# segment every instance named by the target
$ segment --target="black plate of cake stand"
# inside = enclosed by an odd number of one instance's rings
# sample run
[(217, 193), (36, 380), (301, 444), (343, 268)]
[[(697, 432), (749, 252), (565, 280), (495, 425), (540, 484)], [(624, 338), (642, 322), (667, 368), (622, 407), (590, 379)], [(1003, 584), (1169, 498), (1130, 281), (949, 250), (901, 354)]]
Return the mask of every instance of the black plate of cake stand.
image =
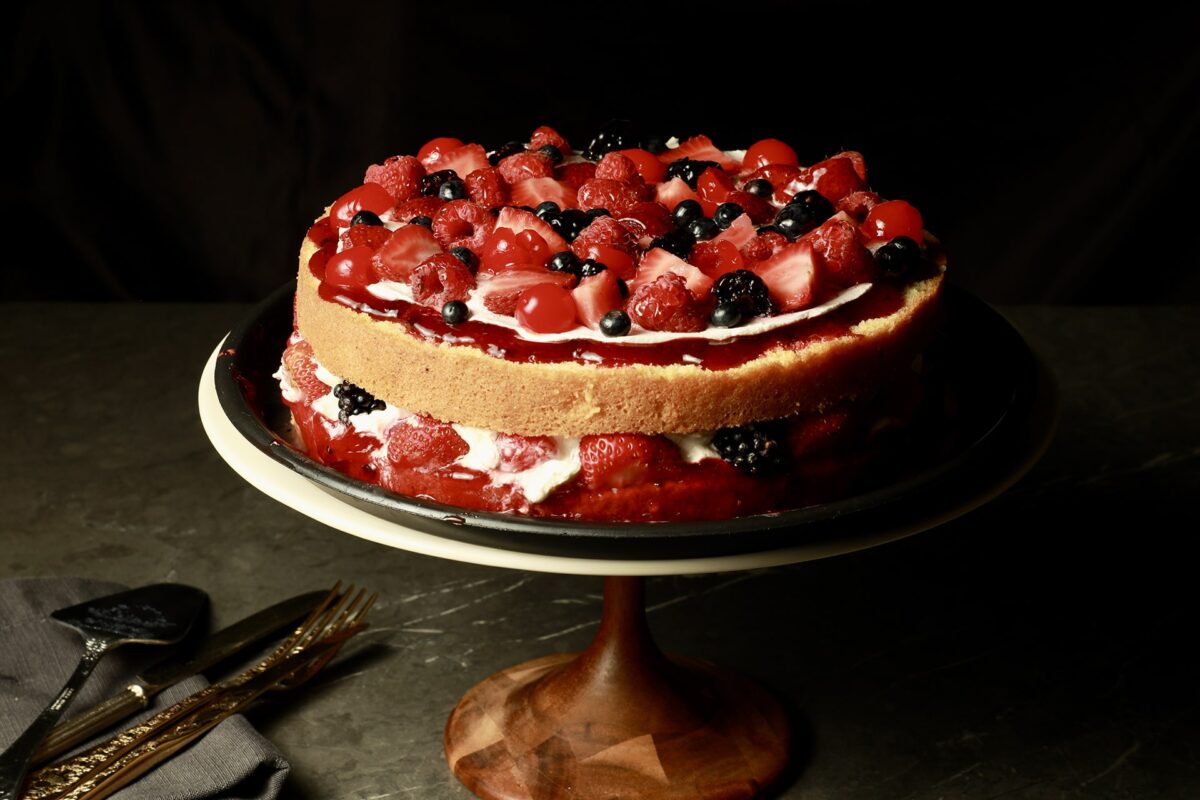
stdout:
[[(274, 376), (293, 325), (294, 281), (276, 290), (229, 334), (216, 357), (213, 378), (220, 409), (239, 434), (260, 451), (340, 499), (371, 514), (421, 532), (462, 542), (539, 555), (630, 560), (729, 556), (863, 536), (867, 532), (885, 530), (915, 532), (976, 507), (1007, 488), (1034, 464), (1051, 439), (1058, 405), (1051, 376), (1011, 325), (995, 310), (963, 290), (947, 285), (944, 296), (944, 326), (930, 351), (945, 390), (939, 410), (921, 423), (926, 429), (910, 435), (911, 451), (889, 460), (889, 472), (874, 476), (872, 482), (856, 494), (788, 511), (709, 521), (596, 523), (482, 512), (401, 495), (349, 477), (317, 462), (290, 444), (290, 416)], [(942, 406), (953, 406), (953, 413), (942, 413)]]

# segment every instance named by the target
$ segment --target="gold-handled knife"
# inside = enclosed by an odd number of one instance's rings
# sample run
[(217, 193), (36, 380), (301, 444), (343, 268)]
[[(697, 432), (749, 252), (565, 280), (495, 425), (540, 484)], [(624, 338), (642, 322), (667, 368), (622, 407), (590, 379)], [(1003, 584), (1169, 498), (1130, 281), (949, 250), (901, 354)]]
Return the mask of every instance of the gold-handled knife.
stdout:
[(72, 748), (147, 706), (151, 698), (163, 690), (186, 678), (199, 673), (302, 620), (327, 597), (328, 591), (321, 590), (292, 597), (256, 613), (213, 634), (182, 662), (169, 657), (140, 673), (135, 680), (118, 694), (57, 726), (51, 732), (34, 758), (34, 763), (42, 763)]

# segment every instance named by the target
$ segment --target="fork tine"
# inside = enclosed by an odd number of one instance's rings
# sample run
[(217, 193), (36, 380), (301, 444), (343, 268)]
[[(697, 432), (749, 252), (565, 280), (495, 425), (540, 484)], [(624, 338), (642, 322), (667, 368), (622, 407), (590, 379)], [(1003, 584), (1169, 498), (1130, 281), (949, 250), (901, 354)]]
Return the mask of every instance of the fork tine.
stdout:
[(312, 620), (293, 645), (292, 650), (301, 648), (324, 636), (326, 631), (335, 623), (350, 600), (355, 587), (351, 583), (332, 604), (325, 608), (324, 612)]

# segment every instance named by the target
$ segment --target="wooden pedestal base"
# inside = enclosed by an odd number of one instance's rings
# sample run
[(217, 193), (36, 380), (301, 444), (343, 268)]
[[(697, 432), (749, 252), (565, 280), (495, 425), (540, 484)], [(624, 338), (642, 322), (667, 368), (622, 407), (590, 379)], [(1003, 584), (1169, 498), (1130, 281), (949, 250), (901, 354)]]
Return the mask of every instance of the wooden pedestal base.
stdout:
[(474, 793), (489, 800), (548, 800), (552, 798), (687, 798), (691, 800), (729, 800), (754, 797), (779, 776), (788, 761), (789, 735), (785, 714), (777, 702), (754, 683), (703, 661), (663, 656), (651, 639), (644, 617), (643, 578), (606, 578), (603, 616), (597, 637), (584, 653), (547, 656), (504, 670), (472, 688), (453, 711), (445, 730), (445, 750), (451, 770)]

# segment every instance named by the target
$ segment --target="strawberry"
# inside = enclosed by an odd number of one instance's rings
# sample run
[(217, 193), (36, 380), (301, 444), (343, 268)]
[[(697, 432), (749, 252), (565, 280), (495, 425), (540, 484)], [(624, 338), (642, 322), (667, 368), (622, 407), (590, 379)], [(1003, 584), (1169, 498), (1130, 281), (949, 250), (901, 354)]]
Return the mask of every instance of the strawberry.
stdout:
[(577, 190), (585, 183), (595, 177), (596, 164), (584, 161), (565, 164), (559, 166), (556, 171), (556, 176), (559, 181)]
[(629, 287), (631, 292), (642, 286), (653, 282), (666, 273), (674, 273), (682, 278), (695, 298), (706, 298), (712, 286), (713, 281), (699, 269), (674, 255), (660, 248), (655, 248), (645, 253), (642, 258), (634, 278)]
[(864, 221), (871, 210), (883, 200), (879, 195), (869, 190), (851, 192), (836, 203), (838, 211), (844, 212), (860, 223)]
[(392, 216), (396, 221), (408, 223), (415, 217), (422, 216), (433, 218), (445, 203), (437, 197), (419, 197), (399, 204), (392, 210)]
[(503, 158), (499, 163), (497, 167), (502, 177), (510, 186), (514, 186), (525, 180), (533, 178), (547, 178), (553, 176), (553, 166), (549, 158), (544, 154), (533, 152), (523, 152)]
[(449, 137), (437, 137), (426, 142), (417, 153), (417, 157), (424, 166), (429, 167), (440, 159), (442, 154), (463, 146), (463, 142), (457, 138)]
[(466, 176), (479, 169), (485, 169), (490, 166), (484, 148), (477, 144), (467, 144), (447, 151), (443, 151), (435, 161), (431, 162), (425, 161), (427, 169), (431, 172), (445, 170), (452, 170), (461, 177)]
[(772, 222), (777, 210), (765, 199), (744, 191), (733, 191), (729, 195), (725, 201), (737, 203), (749, 216), (755, 225), (767, 224)]
[(498, 314), (513, 315), (516, 310), (520, 294), (527, 288), (545, 283), (567, 288), (573, 280), (570, 274), (540, 270), (530, 270), (519, 269), (500, 272), (487, 281), (480, 283), (478, 290), (487, 309)]
[(836, 157), (819, 162), (803, 171), (797, 178), (800, 182), (812, 185), (814, 189), (831, 202), (835, 204), (848, 194), (866, 188), (865, 182), (859, 175), (852, 160), (848, 158)]
[(723, 241), (719, 239), (714, 239), (706, 242), (701, 242), (694, 246), (689, 256), (690, 262), (714, 281), (723, 274), (745, 268), (745, 259), (737, 247), (729, 241)]
[(668, 181), (658, 184), (655, 190), (655, 200), (664, 206), (671, 212), (677, 204), (685, 200), (690, 199), (699, 201), (699, 197), (687, 184), (682, 178), (676, 177)]
[(577, 198), (578, 208), (585, 211), (596, 208), (603, 208), (614, 214), (619, 214), (642, 199), (642, 190), (629, 184), (601, 178), (594, 178), (579, 187)]
[(673, 229), (670, 213), (661, 203), (654, 201), (641, 201), (624, 210), (618, 220), (630, 233), (637, 240), (648, 240), (666, 233)]
[(589, 489), (620, 488), (664, 478), (681, 460), (677, 447), (663, 436), (631, 434), (585, 435), (580, 442), (580, 476)]
[(539, 177), (525, 180), (513, 186), (511, 192), (513, 204), (535, 208), (541, 203), (547, 201), (554, 201), (561, 209), (576, 208), (576, 189), (565, 183), (549, 177)]
[[(726, 201), (729, 195), (734, 189), (733, 179), (721, 169), (709, 167), (703, 171), (697, 179), (696, 186), (703, 205), (706, 200), (714, 210), (717, 205)], [(710, 216), (712, 212), (706, 209), (706, 213)]]
[(618, 284), (618, 277), (612, 269), (581, 279), (580, 284), (571, 291), (576, 304), (576, 317), (589, 328), (598, 329), (602, 317), (610, 311), (621, 308), (624, 299), (621, 294)]
[(658, 156), (660, 161), (667, 164), (682, 158), (715, 162), (724, 169), (734, 172), (738, 171), (741, 166), (740, 161), (730, 157), (716, 147), (707, 136), (699, 135), (690, 138), (681, 143), (677, 148), (666, 150)]
[(842, 151), (831, 156), (830, 159), (843, 158), (847, 159), (852, 162), (855, 171), (864, 184), (867, 182), (867, 173), (865, 165), (865, 161), (861, 153), (857, 151)]
[(615, 152), (609, 152), (603, 156), (596, 166), (595, 178), (623, 182), (644, 183), (634, 162), (626, 156)]
[(365, 246), (373, 250), (377, 250), (387, 241), (391, 234), (387, 228), (379, 225), (370, 225), (360, 224), (348, 228), (340, 238), (341, 249), (348, 249), (357, 246)]
[(748, 215), (742, 214), (735, 219), (726, 230), (717, 235), (713, 241), (730, 242), (736, 249), (740, 249), (756, 238), (757, 233), (753, 223)]
[(496, 446), (499, 452), (499, 471), (508, 473), (525, 471), (557, 455), (558, 447), (555, 438), (547, 436), (523, 436), (515, 434), (498, 433), (496, 437)]
[(545, 222), (531, 212), (519, 208), (507, 207), (501, 209), (495, 221), (495, 227), (505, 227), (517, 233), (527, 230), (532, 230), (539, 234), (550, 248), (553, 254), (568, 249), (567, 242)]
[(768, 259), (753, 266), (752, 271), (759, 275), (767, 285), (770, 297), (781, 313), (796, 311), (812, 304), (817, 294), (815, 257), (811, 242), (800, 241), (785, 246)]
[(467, 200), (454, 200), (442, 207), (434, 217), (432, 229), (435, 237), (445, 250), (449, 250), (455, 247), (466, 247), (476, 250), (480, 250), (493, 228), (493, 218), (485, 209)]
[(450, 425), (423, 415), (417, 415), (397, 425), (391, 429), (387, 454), (390, 461), (399, 466), (422, 469), (437, 469), (449, 466), (469, 452), (469, 446)]
[(632, 235), (624, 225), (614, 218), (601, 216), (595, 219), (579, 233), (570, 248), (581, 258), (587, 258), (583, 254), (587, 248), (593, 245), (604, 245), (621, 250), (630, 255), (635, 253), (636, 243)]
[(655, 155), (644, 149), (635, 148), (612, 151), (626, 157), (633, 162), (638, 173), (645, 183), (653, 185), (662, 181), (666, 173), (666, 167)]
[(466, 301), (475, 285), (475, 280), (468, 269), (454, 256), (447, 253), (440, 253), (427, 258), (413, 270), (409, 281), (414, 299), (418, 303), (438, 309), (451, 300)]
[(541, 147), (547, 145), (553, 145), (565, 156), (571, 154), (572, 151), (568, 141), (552, 128), (545, 126), (541, 126), (534, 130), (529, 143), (529, 149), (535, 151)]
[(372, 182), (380, 184), (398, 203), (419, 196), (421, 179), (425, 176), (426, 172), (419, 160), (411, 156), (394, 156), (385, 160), (382, 165), (372, 165), (367, 168), (363, 183)]
[(376, 271), (382, 279), (395, 281), (406, 282), (417, 265), (429, 257), (442, 251), (441, 247), (430, 230), (420, 225), (406, 225), (393, 232), (387, 241), (375, 254), (373, 260)]
[(772, 186), (774, 190), (774, 198), (776, 202), (785, 203), (795, 192), (794, 188), (789, 194), (786, 189), (801, 174), (801, 170), (798, 166), (775, 164), (771, 164), (758, 169), (747, 176), (745, 182), (761, 179), (767, 180)]
[(590, 259), (602, 264), (620, 278), (627, 280), (633, 277), (636, 272), (637, 265), (633, 257), (624, 251), (604, 244), (592, 244), (576, 249), (573, 242), (573, 251), (582, 260)]
[(763, 261), (771, 257), (788, 244), (788, 239), (783, 234), (773, 231), (767, 231), (756, 236), (756, 238), (743, 246), (742, 253), (747, 261)]
[(810, 241), (822, 267), (822, 276), (829, 276), (836, 285), (849, 286), (872, 281), (874, 277), (874, 260), (871, 253), (862, 243), (857, 224), (852, 220), (840, 215), (828, 220), (801, 238)]
[(292, 383), (303, 391), (307, 400), (311, 401), (319, 398), (329, 393), (330, 387), (317, 377), (317, 366), (314, 359), (312, 347), (305, 339), (290, 340), (283, 354), (283, 366), (291, 378)]
[(643, 283), (633, 290), (626, 310), (632, 320), (649, 330), (680, 332), (701, 331), (707, 327), (711, 303), (702, 303), (694, 297), (683, 277), (671, 271), (660, 275), (651, 282)]
[(489, 167), (484, 169), (475, 170), (464, 179), (469, 199), (478, 206), (488, 209), (500, 207), (505, 205), (509, 202), (508, 189), (497, 169)]

